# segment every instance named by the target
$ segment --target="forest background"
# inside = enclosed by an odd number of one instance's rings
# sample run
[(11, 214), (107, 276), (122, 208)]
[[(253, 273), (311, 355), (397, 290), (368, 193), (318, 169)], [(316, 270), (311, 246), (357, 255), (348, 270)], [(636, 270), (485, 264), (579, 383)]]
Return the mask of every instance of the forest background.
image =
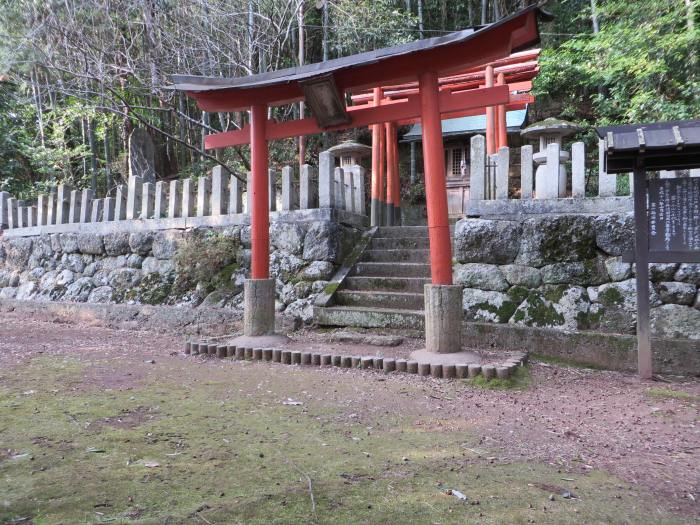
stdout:
[[(249, 119), (246, 113), (204, 113), (180, 93), (167, 89), (172, 73), (225, 76), (240, 76), (343, 56), (492, 22), (535, 2), (531, 0), (0, 0), (0, 189), (27, 200), (63, 181), (77, 188), (93, 188), (99, 196), (110, 195), (127, 177), (128, 134), (136, 127), (147, 128), (156, 146), (156, 171), (160, 180), (204, 175), (217, 161), (238, 174), (249, 170), (249, 151), (247, 146), (206, 153), (202, 147), (205, 134), (239, 128)], [(557, 0), (542, 4), (556, 19), (542, 26), (541, 72), (535, 83), (536, 104), (530, 110), (530, 121), (553, 116), (575, 121), (585, 126), (579, 137), (593, 145), (592, 125), (700, 118), (700, 0)], [(306, 161), (313, 164), (320, 149), (347, 137), (368, 141), (367, 130), (355, 130), (341, 135), (313, 136), (308, 139)], [(271, 166), (298, 164), (298, 144), (292, 139), (271, 143)], [(299, 116), (299, 104), (272, 109), (273, 118), (287, 119)]]

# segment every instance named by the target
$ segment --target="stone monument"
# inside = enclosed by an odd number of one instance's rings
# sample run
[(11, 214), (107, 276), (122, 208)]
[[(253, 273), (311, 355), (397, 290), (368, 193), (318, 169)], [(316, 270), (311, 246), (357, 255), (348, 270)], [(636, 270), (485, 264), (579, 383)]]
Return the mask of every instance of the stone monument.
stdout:
[(144, 128), (135, 128), (129, 136), (129, 177), (137, 176), (142, 178), (144, 183), (148, 183), (155, 184), (155, 149), (151, 137)]

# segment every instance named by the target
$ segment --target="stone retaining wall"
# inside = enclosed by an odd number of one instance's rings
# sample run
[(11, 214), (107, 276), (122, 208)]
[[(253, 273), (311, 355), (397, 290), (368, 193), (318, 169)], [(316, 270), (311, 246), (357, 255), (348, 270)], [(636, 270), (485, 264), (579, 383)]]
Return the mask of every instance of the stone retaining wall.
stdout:
[[(0, 299), (106, 304), (159, 305), (241, 309), (243, 304), (243, 282), (250, 268), (250, 226), (242, 225), (103, 233), (73, 231), (21, 237), (0, 238)], [(277, 310), (299, 321), (308, 323), (312, 321), (314, 299), (323, 289), (354, 242), (360, 230), (353, 226), (332, 220), (317, 220), (325, 217), (319, 210), (318, 217), (306, 210), (297, 218), (292, 211), (281, 220), (271, 221), (270, 232), (271, 249), (270, 264), (271, 275), (276, 279)], [(193, 271), (207, 257), (225, 255), (213, 276)], [(192, 245), (202, 249), (201, 257), (192, 252)], [(212, 255), (207, 250), (216, 248), (218, 242), (220, 249)]]
[[(636, 291), (634, 265), (623, 261), (621, 256), (633, 249), (634, 235), (632, 214), (608, 214), (596, 216), (578, 215), (540, 216), (517, 220), (462, 219), (455, 227), (454, 283), (464, 285), (463, 306), (466, 320), (553, 329), (566, 332), (587, 331), (622, 334), (634, 334), (636, 329)], [(700, 264), (651, 264), (650, 269), (652, 283), (651, 308), (652, 333), (655, 337), (700, 341)]]

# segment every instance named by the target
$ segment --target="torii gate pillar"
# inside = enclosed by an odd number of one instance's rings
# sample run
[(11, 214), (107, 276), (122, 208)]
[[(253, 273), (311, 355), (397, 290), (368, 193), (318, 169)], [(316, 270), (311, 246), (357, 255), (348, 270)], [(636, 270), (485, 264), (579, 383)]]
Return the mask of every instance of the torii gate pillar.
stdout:
[(251, 158), (252, 186), (246, 190), (252, 192), (250, 216), (251, 220), (251, 243), (252, 247), (251, 268), (251, 278), (244, 282), (244, 336), (265, 336), (274, 334), (275, 324), (275, 281), (269, 278), (269, 257), (268, 158), (268, 145), (266, 135), (267, 109), (266, 105), (254, 105), (251, 109)]
[(439, 102), (438, 75), (432, 71), (420, 75), (419, 82), (421, 110), (424, 167), (429, 231), (431, 271), (432, 283), (425, 285), (425, 317), (426, 351), (436, 353), (451, 353), (461, 351), (462, 287), (452, 285), (452, 254), (448, 215), (443, 142)]

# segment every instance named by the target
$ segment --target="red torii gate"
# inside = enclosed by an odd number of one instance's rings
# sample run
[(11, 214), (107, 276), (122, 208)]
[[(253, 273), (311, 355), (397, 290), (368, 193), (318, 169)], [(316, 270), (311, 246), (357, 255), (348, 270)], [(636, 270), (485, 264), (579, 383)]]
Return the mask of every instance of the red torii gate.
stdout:
[[(250, 143), (252, 180), (251, 233), (252, 250), (251, 279), (246, 282), (246, 310), (244, 333), (249, 336), (265, 335), (274, 331), (274, 285), (269, 278), (268, 150), (268, 141), (357, 127), (408, 122), (418, 119), (422, 122), (424, 170), (426, 184), (432, 285), (452, 288), (451, 245), (449, 230), (441, 120), (473, 111), (482, 112), (484, 108), (504, 107), (523, 102), (505, 82), (505, 73), (493, 84), (493, 74), (486, 71), (483, 83), (479, 75), (485, 64), (500, 63), (505, 68), (516, 53), (539, 43), (538, 18), (548, 20), (551, 16), (534, 5), (478, 30), (469, 29), (442, 36), (319, 63), (238, 78), (173, 76), (174, 88), (183, 91), (196, 100), (201, 109), (208, 112), (226, 112), (250, 110), (250, 124), (238, 130), (208, 135), (204, 147), (211, 149)], [(305, 99), (314, 117), (282, 122), (267, 119), (268, 107), (294, 103)], [(372, 89), (372, 104), (354, 106), (345, 104), (345, 94), (360, 93)], [(387, 100), (376, 100), (380, 86), (394, 86), (398, 91), (396, 97), (389, 91)], [(437, 343), (436, 351), (454, 351), (454, 340), (449, 344)], [(426, 306), (426, 330), (430, 333), (429, 310)], [(441, 77), (450, 81), (441, 85)], [(456, 323), (461, 321), (461, 309)]]
[[(470, 68), (459, 74), (437, 79), (440, 92), (462, 92), (477, 88), (490, 87), (494, 85), (508, 85), (511, 102), (497, 106), (463, 110), (441, 115), (443, 119), (476, 115), (486, 113), (486, 135), (487, 155), (495, 154), (501, 146), (507, 146), (506, 112), (525, 108), (527, 104), (534, 102), (534, 97), (526, 92), (532, 89), (532, 79), (539, 73), (538, 60), (541, 49), (535, 49), (512, 54), (508, 57), (477, 68)], [(372, 125), (372, 225), (386, 224), (390, 225), (399, 220), (397, 212), (400, 208), (400, 191), (396, 126), (417, 123), (419, 118), (381, 124)], [(407, 96), (419, 94), (418, 82), (394, 86), (385, 86), (350, 96), (355, 107), (370, 107), (384, 104), (392, 100), (405, 100)]]

